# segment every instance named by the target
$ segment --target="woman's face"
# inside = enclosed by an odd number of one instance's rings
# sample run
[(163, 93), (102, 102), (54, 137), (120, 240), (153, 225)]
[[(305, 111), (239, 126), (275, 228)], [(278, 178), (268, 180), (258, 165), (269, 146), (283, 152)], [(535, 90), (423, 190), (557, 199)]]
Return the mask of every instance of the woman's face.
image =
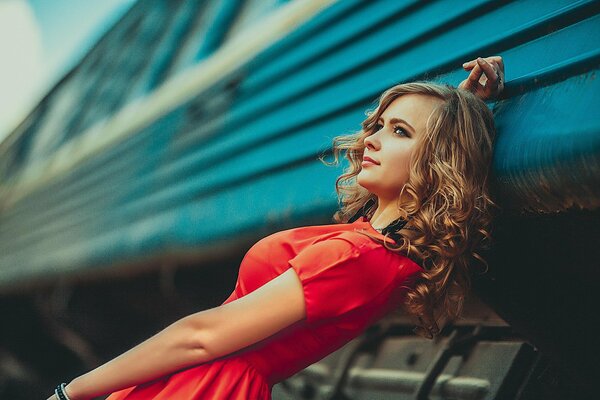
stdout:
[[(357, 183), (375, 195), (381, 200), (391, 201), (397, 198), (403, 185), (409, 180), (409, 161), (420, 137), (425, 134), (426, 123), (433, 110), (442, 100), (435, 97), (418, 94), (407, 94), (396, 98), (382, 113), (373, 133), (364, 139), (365, 148), (363, 156), (362, 169), (357, 176)], [(365, 158), (371, 158), (375, 163), (365, 161)]]

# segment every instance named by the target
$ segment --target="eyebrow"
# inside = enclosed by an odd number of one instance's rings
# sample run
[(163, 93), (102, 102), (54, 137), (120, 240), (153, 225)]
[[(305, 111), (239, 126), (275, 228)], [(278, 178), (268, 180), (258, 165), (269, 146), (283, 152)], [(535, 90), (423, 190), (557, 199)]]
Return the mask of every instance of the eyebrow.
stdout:
[[(394, 118), (396, 117), (392, 118), (389, 121), (390, 124), (394, 124), (399, 122), (404, 124), (408, 126), (412, 131), (413, 134), (417, 133), (416, 132), (414, 128), (406, 121), (400, 118)], [(379, 117), (378, 122), (380, 121), (384, 121), (385, 122), (382, 117)]]

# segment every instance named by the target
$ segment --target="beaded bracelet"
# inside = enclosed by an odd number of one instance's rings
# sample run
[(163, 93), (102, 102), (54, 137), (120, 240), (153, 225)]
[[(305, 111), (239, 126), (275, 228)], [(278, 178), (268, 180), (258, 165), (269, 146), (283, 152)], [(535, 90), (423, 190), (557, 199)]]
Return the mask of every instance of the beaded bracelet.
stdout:
[(55, 390), (55, 394), (58, 399), (61, 400), (71, 400), (66, 393), (65, 389), (66, 383), (60, 383)]

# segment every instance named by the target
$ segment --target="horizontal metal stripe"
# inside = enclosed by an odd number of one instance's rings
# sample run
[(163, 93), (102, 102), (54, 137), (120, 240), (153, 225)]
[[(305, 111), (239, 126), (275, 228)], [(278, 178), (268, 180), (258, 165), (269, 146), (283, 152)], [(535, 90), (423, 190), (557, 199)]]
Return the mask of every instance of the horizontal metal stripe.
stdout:
[[(359, 390), (363, 393), (371, 391), (390, 391), (396, 393), (402, 393), (411, 394), (417, 389), (425, 377), (424, 373), (409, 371), (380, 369), (374, 368), (362, 368), (356, 367), (350, 369), (348, 375), (348, 390)], [(491, 386), (490, 382), (486, 379), (471, 377), (459, 377), (448, 374), (442, 374), (437, 377), (436, 383), (432, 389), (432, 395), (441, 395), (455, 399), (463, 399), (467, 400), (482, 399), (490, 392)]]

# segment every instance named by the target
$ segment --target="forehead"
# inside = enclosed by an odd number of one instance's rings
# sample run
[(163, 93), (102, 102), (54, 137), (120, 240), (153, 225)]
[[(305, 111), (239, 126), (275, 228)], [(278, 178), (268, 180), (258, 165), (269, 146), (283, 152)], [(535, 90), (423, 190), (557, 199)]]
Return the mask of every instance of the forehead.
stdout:
[(380, 117), (387, 121), (393, 118), (399, 118), (404, 120), (418, 131), (423, 131), (425, 128), (427, 120), (436, 106), (440, 104), (442, 100), (436, 97), (432, 96), (417, 94), (405, 94), (393, 100), (383, 112)]

